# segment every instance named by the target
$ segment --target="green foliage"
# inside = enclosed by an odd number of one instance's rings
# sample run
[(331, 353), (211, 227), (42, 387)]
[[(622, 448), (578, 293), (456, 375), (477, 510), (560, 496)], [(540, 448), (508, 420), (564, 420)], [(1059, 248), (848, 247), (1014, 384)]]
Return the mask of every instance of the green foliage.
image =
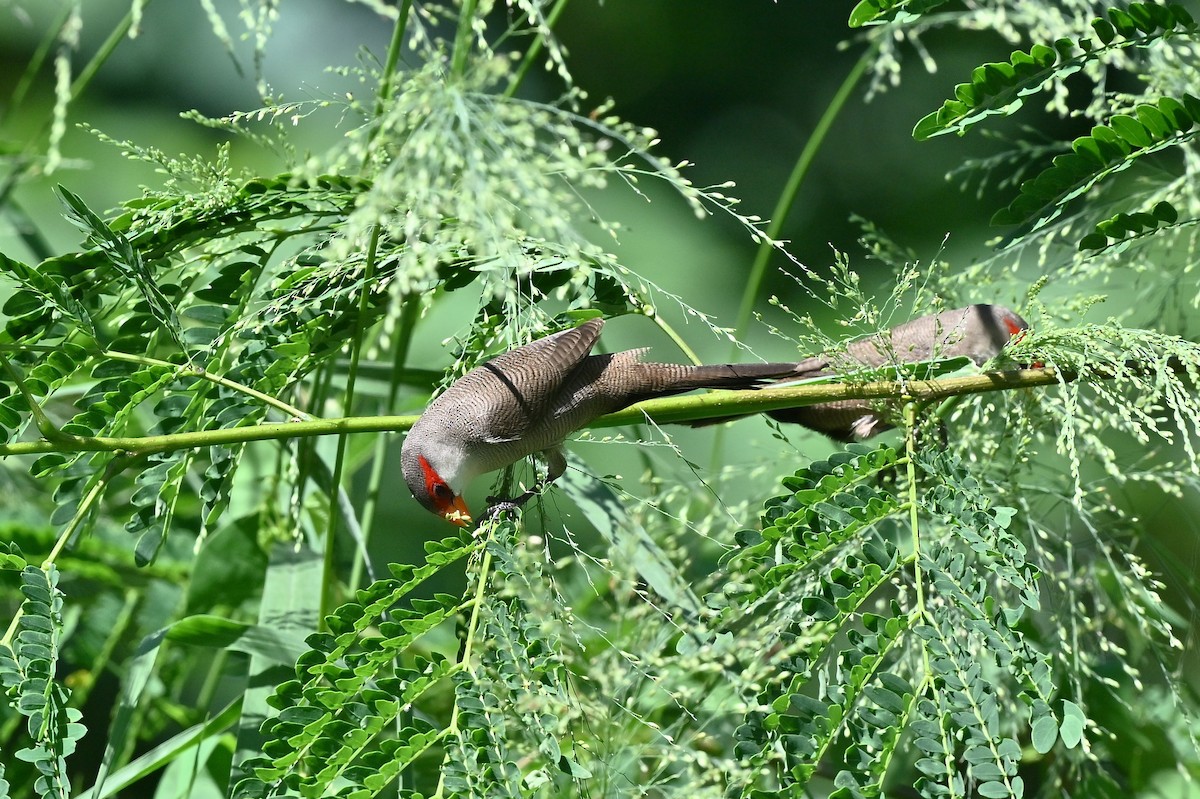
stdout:
[[(541, 510), (430, 542), (433, 520), (378, 510), (395, 483), (392, 432), (440, 387), (494, 352), (596, 315), (644, 314), (682, 345), (667, 317), (679, 313), (720, 336), (728, 331), (606, 250), (628, 221), (601, 214), (606, 186), (658, 201), (657, 182), (698, 216), (720, 214), (764, 246), (787, 255), (722, 187), (700, 188), (654, 151), (657, 133), (585, 104), (550, 28), (566, 4), (516, 0), (507, 3), (366, 3), (396, 26), (389, 53), (338, 72), (360, 88), (295, 103), (260, 89), (262, 107), (194, 121), (231, 140), (212, 155), (176, 155), (90, 131), (161, 178), (104, 214), (59, 185), (66, 218), (85, 235), (77, 251), (54, 254), (35, 224), (16, 226), (23, 250), (0, 255), (6, 281), (0, 406), (7, 503), (0, 544), (0, 598), (17, 610), (1, 642), (0, 797), (207, 796), (691, 796), (1085, 796), (1148, 792), (1160, 775), (1200, 765), (1195, 699), (1179, 672), (1187, 653), (1177, 591), (1196, 587), (1138, 547), (1156, 534), (1122, 495), (1136, 483), (1180, 504), (1196, 492), (1200, 347), (1155, 319), (1084, 320), (1098, 285), (1126, 297), (1132, 311), (1194, 301), (1196, 197), (1194, 64), (1195, 23), (1182, 6), (1134, 3), (1116, 10), (1065, 0), (1070, 15), (1033, 3), (947, 4), (940, 0), (862, 0), (851, 13), (878, 77), (896, 67), (894, 45), (946, 24), (995, 30), (1022, 43), (1007, 61), (983, 63), (943, 107), (916, 123), (918, 140), (1014, 115), (1034, 95), (1095, 125), (1072, 142), (1025, 141), (973, 168), (1020, 193), (993, 218), (1020, 231), (974, 265), (926, 264), (867, 223), (864, 244), (895, 285), (868, 286), (841, 251), (828, 271), (800, 268), (814, 308), (834, 310), (847, 328), (834, 339), (797, 313), (773, 330), (810, 354), (951, 304), (1018, 298), (1032, 327), (992, 366), (1045, 364), (1056, 385), (956, 398), (918, 410), (907, 391), (972, 362), (888, 366), (876, 374), (903, 384), (885, 400), (907, 409), (900, 437), (807, 462), (811, 438), (762, 466), (704, 470), (654, 426), (603, 441), (636, 441), (648, 500), (578, 466)], [(66, 112), (93, 72), (69, 73), (81, 4), (71, 4), (42, 44), (60, 67), (45, 136), (18, 157), (4, 149), (0, 206), (22, 219), (12, 188), (61, 167)], [(1146, 90), (1068, 105), (1064, 80), (1135, 68)], [(522, 98), (517, 87), (539, 61), (564, 83), (555, 103)], [(414, 363), (434, 342), (425, 316), (452, 318), (448, 360)], [(281, 8), (242, 15), (259, 59)], [(403, 555), (377, 580), (370, 559), (385, 532)], [(142, 3), (134, 3), (95, 64), (138, 27)], [(215, 37), (237, 58), (236, 35), (203, 3)], [(312, 153), (296, 127), (339, 134)], [(253, 146), (269, 152), (270, 165), (236, 169)], [(1012, 374), (990, 378), (998, 389), (1031, 384)], [(782, 471), (783, 492), (754, 511)], [(378, 440), (345, 434), (364, 419)], [(97, 745), (80, 752), (85, 720)]]
[(55, 677), (62, 631), (62, 593), (57, 586), (59, 575), (53, 564), (44, 569), (26, 565), (20, 572), (20, 591), (25, 600), (0, 644), (0, 681), (13, 708), (25, 719), (30, 745), (14, 752), (16, 759), (30, 764), (37, 773), (34, 788), (38, 795), (66, 799), (71, 791), (65, 762), (87, 730), (79, 721), (82, 715), (78, 709), (68, 706), (69, 692)]
[[(1087, 62), (1104, 58), (1110, 50), (1132, 47), (1148, 47), (1165, 37), (1174, 34), (1195, 36), (1196, 22), (1182, 5), (1134, 2), (1126, 9), (1108, 9), (1107, 18), (1094, 19), (1092, 26), (1096, 41), (1086, 38), (1061, 38), (1049, 45), (1040, 43), (1025, 51), (1014, 51), (1008, 62), (988, 62), (973, 70), (970, 82), (958, 84), (954, 90), (954, 99), (946, 101), (939, 110), (922, 118), (914, 129), (913, 136), (919, 140), (953, 132), (962, 135), (983, 119), (995, 115), (1010, 116), (1023, 106), (1026, 97), (1042, 92), (1051, 81), (1058, 81), (1075, 73)], [(1160, 124), (1156, 118), (1154, 128), (1163, 130), (1159, 138), (1165, 137), (1176, 121)], [(1140, 130), (1135, 135), (1140, 140), (1143, 135)], [(1153, 140), (1146, 136), (1147, 145)]]
[[(977, 781), (980, 796), (1021, 795), (1020, 744), (1002, 733), (999, 714), (1020, 714), (1036, 725), (1052, 717), (1049, 703), (1053, 689), (1048, 662), (1017, 629), (1024, 608), (1039, 608), (1036, 571), (1026, 562), (1022, 545), (1007, 531), (1014, 509), (992, 507), (978, 481), (957, 464), (922, 462), (922, 481), (897, 492), (894, 470), (908, 463), (892, 448), (854, 449), (784, 479), (792, 493), (767, 501), (763, 533), (745, 536), (737, 556), (757, 564), (753, 588), (738, 596), (731, 608), (756, 607), (777, 618), (780, 644), (789, 651), (784, 669), (758, 696), (757, 707), (738, 731), (738, 749), (770, 774), (762, 794), (805, 795), (822, 763), (843, 764), (834, 782), (839, 796), (875, 795), (882, 790), (889, 771), (896, 767), (897, 743), (907, 733), (923, 756), (917, 760), (922, 795), (962, 794), (963, 777)], [(917, 496), (931, 517), (917, 530), (903, 531), (902, 519), (912, 510), (902, 499)], [(1004, 675), (1019, 682), (1020, 692), (1000, 694), (996, 681)], [(999, 585), (1017, 590), (1018, 603), (1005, 607)], [(916, 548), (898, 549), (906, 531)]]
[(945, 4), (948, 0), (860, 0), (851, 13), (848, 23), (852, 28), (883, 24), (887, 22), (910, 21)]
[[(440, 595), (433, 600), (411, 599), (411, 610), (394, 607), (425, 580), (477, 548), (464, 537), (425, 544), (428, 555), (425, 564), (417, 568), (393, 566), (393, 578), (377, 581), (327, 618), (328, 632), (309, 637), (310, 650), (297, 661), (295, 679), (279, 684), (269, 702), (280, 714), (263, 725), (265, 756), (243, 764), (249, 776), (236, 787), (236, 797), (272, 796), (285, 789), (308, 795), (323, 795), (335, 781), (349, 779), (364, 785), (354, 796), (372, 796), (387, 788), (398, 775), (445, 735), (417, 717), (395, 735), (376, 741), (381, 732), (399, 724), (411, 706), (461, 668), (436, 654), (431, 658), (412, 653), (414, 643), (426, 633), (455, 616), (461, 608), (456, 597)], [(402, 658), (408, 661), (402, 668), (397, 661)]]
[[(1020, 183), (1019, 195), (992, 216), (992, 224), (1020, 226), (1009, 245), (1020, 246), (1030, 233), (1057, 234), (1072, 224), (1053, 224), (1070, 211), (1094, 227), (1076, 240), (1079, 251), (1106, 250), (1114, 257), (1133, 243), (1153, 244), (1152, 232), (1172, 232), (1179, 224), (1178, 207), (1186, 202), (1178, 184), (1167, 184), (1166, 191), (1150, 192), (1149, 211), (1129, 210), (1101, 219), (1097, 210), (1104, 207), (1095, 194), (1115, 183), (1114, 177), (1151, 156), (1184, 151), (1194, 138), (1193, 128), (1200, 117), (1200, 101), (1190, 93), (1191, 82), (1174, 80), (1177, 91), (1153, 90), (1088, 108), (1101, 117), (1087, 135), (1077, 137), (1067, 145), (1046, 147), (1052, 155), (1051, 163)], [(953, 131), (961, 135), (989, 117), (1016, 115), (1028, 97), (1049, 91), (1062, 96), (1064, 79), (1082, 70), (1110, 68), (1126, 50), (1143, 50), (1169, 64), (1172, 51), (1186, 52), (1198, 30), (1192, 15), (1180, 4), (1132, 3), (1125, 8), (1111, 8), (1091, 22), (1089, 36), (1065, 36), (1013, 53), (1008, 62), (985, 63), (973, 71), (971, 81), (955, 86), (955, 97), (917, 123), (913, 135), (918, 141)], [(1028, 155), (1015, 154), (1022, 172), (1028, 169)], [(1128, 197), (1116, 201), (1129, 206)], [(1080, 205), (1090, 195), (1090, 205)]]
[(1080, 250), (1099, 250), (1130, 239), (1152, 234), (1162, 227), (1176, 224), (1178, 220), (1178, 212), (1167, 201), (1159, 201), (1149, 212), (1119, 213), (1097, 224), (1094, 232), (1080, 240), (1079, 245)]
[(1190, 128), (1195, 124), (1194, 117), (1200, 114), (1200, 100), (1186, 94), (1180, 101), (1165, 97), (1156, 104), (1141, 104), (1136, 108), (1136, 115), (1115, 115), (1108, 125), (1095, 126), (1089, 136), (1079, 137), (1072, 142), (1072, 152), (1055, 157), (1051, 168), (1022, 183), (1019, 196), (992, 218), (993, 224), (1002, 225), (1032, 223), (1033, 230), (1043, 227), (1061, 213), (1069, 202), (1093, 188), (1097, 183), (1132, 166), (1138, 158), (1185, 144), (1193, 138)]

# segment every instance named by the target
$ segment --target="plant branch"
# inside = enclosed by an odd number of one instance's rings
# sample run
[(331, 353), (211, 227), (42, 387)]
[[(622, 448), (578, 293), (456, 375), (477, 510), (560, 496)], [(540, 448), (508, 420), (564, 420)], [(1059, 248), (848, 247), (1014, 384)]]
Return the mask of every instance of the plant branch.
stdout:
[(0, 353), (0, 365), (8, 372), (22, 397), (26, 402), (35, 425), (44, 438), (50, 441), (60, 441), (64, 435), (47, 416), (39, 403), (27, 386), (20, 374), (7, 357)]
[(201, 367), (188, 364), (178, 364), (145, 356), (108, 350), (98, 353), (101, 357), (138, 364), (174, 368), (180, 377), (196, 377), (247, 395), (259, 400), (292, 418), (306, 421), (313, 419), (311, 415), (283, 401), (245, 385), (210, 372)]
[[(529, 70), (540, 54), (544, 46), (544, 36), (538, 35), (526, 52), (521, 64), (510, 81), (502, 96), (506, 98), (513, 97), (526, 76)], [(569, 0), (558, 0), (545, 19), (545, 27), (552, 30)]]
[(840, 113), (851, 93), (875, 57), (877, 45), (872, 44), (862, 55), (845, 79), (820, 119), (802, 150), (772, 213), (749, 274), (738, 314), (734, 337), (741, 340), (747, 328), (764, 279), (771, 255), (775, 250), (773, 244), (778, 238), (806, 176), (834, 121)]
[[(492, 551), (489, 546), (494, 536), (498, 522), (494, 520), (486, 526), (486, 530), (483, 534), (482, 560), (480, 565), (473, 597), (471, 601), (471, 615), (466, 627), (465, 637), (457, 664), (458, 670), (465, 670), (473, 680), (477, 675), (475, 666), (473, 649), (480, 621), (480, 615), (486, 588), (490, 581)], [(448, 738), (456, 737), (460, 734), (459, 721), (461, 705), (456, 695), (450, 721), (445, 731)], [(437, 787), (433, 795), (434, 799), (438, 799), (444, 795), (446, 766), (452, 757), (451, 749), (447, 747), (439, 777)]]
[[(918, 624), (925, 621), (926, 608), (924, 590), (924, 577), (921, 560), (919, 517), (919, 502), (916, 467), (917, 409), (917, 401), (911, 400), (905, 403), (903, 415), (905, 428), (906, 469), (909, 519), (913, 554), (913, 565), (916, 602), (916, 607), (913, 614)], [(924, 673), (930, 674), (929, 650), (928, 646), (922, 646), (922, 657)]]
[(384, 65), (375, 112), (376, 117), (382, 115), (384, 103), (391, 98), (394, 88), (394, 76), (402, 51), (407, 22), (412, 8), (413, 0), (403, 0), (400, 7)]
[[(330, 491), (330, 511), (326, 528), (322, 586), (319, 618), (324, 630), (324, 619), (333, 610), (334, 596), (333, 584), (336, 579), (336, 540), (338, 529), (337, 501), (343, 480), (348, 439), (343, 435), (338, 439)], [(350, 360), (344, 392), (343, 406), (347, 412), (352, 413), (363, 341), (366, 331), (365, 322), (375, 271), (380, 235), (380, 226), (376, 225), (371, 228), (364, 266), (362, 290), (359, 295), (358, 314), (355, 320), (354, 333), (351, 343)]]
[(933, 400), (952, 396), (1042, 386), (1072, 381), (1077, 377), (1075, 373), (1045, 368), (992, 372), (924, 381), (917, 380), (844, 383), (832, 382), (743, 391), (715, 391), (704, 394), (649, 400), (594, 420), (588, 427), (603, 428), (644, 422), (648, 418), (657, 424), (695, 422), (852, 399), (900, 399)]
[[(92, 509), (97, 500), (102, 496), (105, 488), (112, 477), (120, 472), (128, 462), (123, 459), (115, 459), (109, 465), (104, 475), (100, 477), (81, 501), (73, 517), (60, 534), (54, 546), (39, 568), (46, 573), (56, 560)], [(10, 648), (18, 630), (20, 621), (24, 614), (24, 604), (18, 608), (5, 633), (0, 639), (0, 646)]]
[(663, 332), (667, 334), (689, 361), (695, 365), (702, 365), (702, 361), (696, 353), (663, 317), (654, 308), (644, 308), (643, 311)]
[(476, 12), (477, 0), (463, 0), (460, 12), (453, 50), (451, 68), (450, 72), (453, 78), (461, 79), (465, 73), (471, 47), (471, 40)]
[[(773, 389), (713, 392), (706, 394), (648, 400), (595, 420), (586, 427), (605, 428), (651, 421), (658, 424), (693, 422), (804, 406), (846, 399), (902, 399), (932, 400), (959, 395), (1051, 385), (1075, 380), (1078, 374), (1050, 368), (1000, 371), (928, 381), (849, 383), (820, 383)], [(122, 451), (136, 456), (192, 448), (274, 440), (354, 433), (393, 432), (408, 430), (419, 417), (386, 415), (275, 423), (143, 437), (96, 437), (62, 434), (58, 441), (28, 441), (0, 445), (0, 456), (83, 451)]]

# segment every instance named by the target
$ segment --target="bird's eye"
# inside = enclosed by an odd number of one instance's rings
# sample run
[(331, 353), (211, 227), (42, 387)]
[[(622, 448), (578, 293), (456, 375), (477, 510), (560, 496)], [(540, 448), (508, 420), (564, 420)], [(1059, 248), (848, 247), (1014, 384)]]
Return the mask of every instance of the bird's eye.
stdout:
[(453, 492), (446, 483), (437, 483), (433, 485), (433, 492), (436, 498), (443, 502), (450, 502), (453, 498)]

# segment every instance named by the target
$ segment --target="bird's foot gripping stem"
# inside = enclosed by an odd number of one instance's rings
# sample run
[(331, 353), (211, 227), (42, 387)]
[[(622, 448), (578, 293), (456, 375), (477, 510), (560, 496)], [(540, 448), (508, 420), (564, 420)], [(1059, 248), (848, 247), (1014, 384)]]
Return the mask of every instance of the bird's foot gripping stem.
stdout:
[(479, 519), (479, 524), (498, 518), (501, 514), (517, 512), (521, 508), (531, 499), (539, 494), (545, 485), (539, 483), (519, 496), (508, 499), (500, 497), (490, 496), (486, 498), (487, 507)]

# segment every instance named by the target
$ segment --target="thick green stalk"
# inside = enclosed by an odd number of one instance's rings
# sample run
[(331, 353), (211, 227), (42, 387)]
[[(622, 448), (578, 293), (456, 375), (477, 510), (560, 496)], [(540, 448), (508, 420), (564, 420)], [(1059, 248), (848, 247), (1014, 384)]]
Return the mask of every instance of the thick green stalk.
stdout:
[(737, 319), (735, 338), (741, 339), (746, 332), (765, 277), (770, 258), (775, 249), (772, 242), (777, 240), (807, 174), (833, 123), (875, 56), (875, 46), (871, 45), (863, 54), (847, 76), (817, 124), (802, 150), (772, 213), (769, 223), (765, 231), (766, 236), (760, 244), (750, 271)]
[[(503, 94), (505, 98), (513, 97), (532, 66), (544, 48), (544, 38), (539, 35), (530, 46), (517, 70)], [(552, 30), (569, 0), (558, 0), (554, 7), (546, 18), (546, 27)]]
[[(393, 352), (393, 363), (385, 409), (392, 410), (399, 392), (400, 380), (409, 350), (421, 302), (419, 295), (411, 295), (402, 300)], [(380, 435), (376, 438), (366, 500), (361, 516), (361, 528), (364, 549), (370, 539), (383, 481), (390, 440), (387, 435)], [(357, 587), (361, 578), (364, 564), (362, 559), (355, 559), (349, 584), (352, 589)]]
[[(756, 413), (847, 399), (896, 399), (910, 396), (920, 400), (934, 400), (956, 395), (1035, 387), (1069, 382), (1077, 378), (1075, 373), (1046, 368), (995, 372), (930, 381), (882, 382), (852, 384), (824, 383), (763, 390), (712, 392), (705, 394), (649, 400), (595, 420), (587, 427), (601, 428), (641, 423), (648, 419), (656, 423), (680, 423)], [(419, 416), (355, 417), (259, 425), (140, 437), (94, 437), (63, 434), (59, 441), (28, 441), (0, 445), (0, 456), (83, 451), (123, 451), (134, 456), (185, 449), (250, 442), (358, 433), (403, 431), (409, 429)]]
[[(338, 508), (338, 493), (341, 488), (348, 438), (344, 436), (339, 436), (329, 494), (330, 503), (326, 533), (321, 601), (319, 617), (322, 621), (333, 609), (335, 602), (334, 592), (336, 540), (339, 516)], [(358, 311), (351, 347), (350, 360), (344, 394), (343, 406), (347, 412), (352, 412), (357, 378), (363, 343), (366, 332), (365, 320), (368, 310), (370, 294), (374, 280), (380, 233), (380, 228), (378, 224), (371, 229), (364, 265), (363, 283), (359, 296)]]
[(412, 8), (413, 0), (404, 0), (401, 4), (386, 58), (375, 110), (376, 117), (383, 112), (383, 103), (393, 95), (395, 73), (401, 55), (406, 29), (406, 25)]
[(472, 47), (473, 25), (475, 19), (477, 4), (477, 0), (462, 0), (451, 63), (451, 77), (460, 79), (464, 76), (469, 58), (469, 54)]

